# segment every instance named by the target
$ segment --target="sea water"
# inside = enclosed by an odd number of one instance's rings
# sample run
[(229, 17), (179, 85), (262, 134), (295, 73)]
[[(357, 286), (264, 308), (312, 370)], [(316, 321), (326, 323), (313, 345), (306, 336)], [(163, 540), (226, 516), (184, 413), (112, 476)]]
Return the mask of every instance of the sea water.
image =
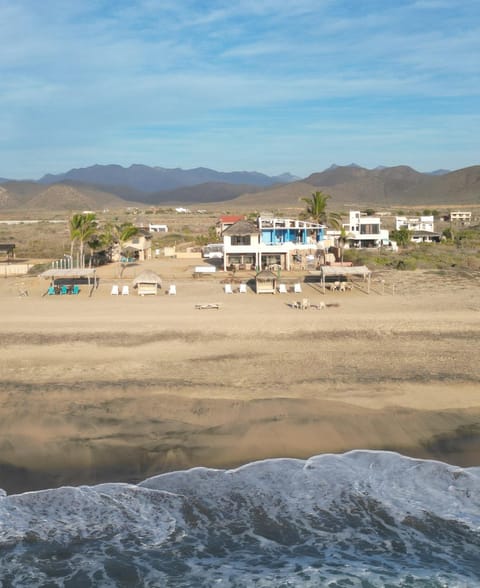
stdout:
[(392, 452), (355, 451), (340, 455), (320, 455), (307, 460), (275, 459), (255, 462), (233, 470), (194, 469), (160, 475), (136, 485), (116, 484), (62, 488), (0, 497), (0, 586), (11, 587), (244, 587), (480, 587), (480, 468), (461, 468), (434, 461), (411, 459)]

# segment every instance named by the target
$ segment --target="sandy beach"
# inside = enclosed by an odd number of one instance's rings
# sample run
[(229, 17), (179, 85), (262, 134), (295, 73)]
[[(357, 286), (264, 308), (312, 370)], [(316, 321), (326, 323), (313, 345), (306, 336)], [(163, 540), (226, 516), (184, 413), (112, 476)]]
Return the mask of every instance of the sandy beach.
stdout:
[[(114, 267), (99, 269), (99, 286), (90, 298), (85, 285), (78, 296), (42, 296), (49, 283), (38, 277), (0, 280), (1, 341), (0, 370), (0, 487), (15, 492), (69, 484), (95, 483), (103, 481), (136, 481), (161, 472), (195, 466), (230, 467), (266, 457), (306, 457), (316, 454), (362, 448), (396, 450), (408, 455), (438, 459), (461, 465), (480, 465), (480, 275), (473, 274), (418, 272), (393, 272), (374, 277), (370, 295), (362, 282), (351, 292), (323, 294), (318, 283), (302, 283), (304, 297), (312, 303), (325, 302), (324, 310), (291, 308), (300, 295), (223, 294), (222, 275), (194, 280), (189, 263), (181, 266), (170, 260), (154, 260), (143, 265), (160, 273), (165, 285), (177, 283), (177, 296), (146, 297), (109, 295), (112, 283), (129, 284), (142, 267), (130, 268), (117, 280)], [(195, 308), (197, 304), (220, 303), (220, 310)], [(29, 291), (29, 297), (18, 296), (19, 283)]]

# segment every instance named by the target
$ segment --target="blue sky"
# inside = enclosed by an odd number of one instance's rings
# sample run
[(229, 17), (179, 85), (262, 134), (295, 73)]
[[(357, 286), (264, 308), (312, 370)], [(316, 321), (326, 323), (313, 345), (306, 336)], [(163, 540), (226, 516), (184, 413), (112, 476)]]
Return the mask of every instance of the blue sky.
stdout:
[(440, 168), (456, 169), (480, 163), (480, 2), (476, 0), (138, 0), (0, 0), (1, 49), (0, 54), (0, 178), (33, 178), (95, 164), (140, 164), (187, 168), (203, 166), (223, 171), (254, 170), (274, 175), (287, 171), (303, 177), (334, 164), (357, 163), (366, 167), (406, 164), (424, 172)]

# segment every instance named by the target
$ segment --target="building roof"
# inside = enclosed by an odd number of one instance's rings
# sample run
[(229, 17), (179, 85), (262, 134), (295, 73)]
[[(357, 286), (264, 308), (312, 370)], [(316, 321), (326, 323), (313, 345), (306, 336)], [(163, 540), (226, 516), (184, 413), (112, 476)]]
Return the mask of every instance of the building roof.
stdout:
[(241, 220), (243, 220), (246, 218), (242, 215), (224, 215), (219, 218), (219, 222), (224, 223), (234, 223)]
[(268, 270), (265, 269), (257, 273), (255, 277), (257, 281), (268, 281), (275, 280), (278, 278), (277, 277), (272, 271)]
[(161, 278), (154, 272), (150, 270), (145, 270), (135, 277), (133, 281), (134, 286), (138, 285), (139, 283), (144, 284), (156, 284), (161, 286), (162, 282)]
[(12, 252), (15, 248), (15, 244), (9, 243), (5, 244), (0, 244), (0, 251), (8, 252)]
[(236, 222), (225, 230), (223, 233), (225, 235), (243, 236), (255, 234), (259, 234), (259, 229), (253, 222), (245, 220), (241, 220)]

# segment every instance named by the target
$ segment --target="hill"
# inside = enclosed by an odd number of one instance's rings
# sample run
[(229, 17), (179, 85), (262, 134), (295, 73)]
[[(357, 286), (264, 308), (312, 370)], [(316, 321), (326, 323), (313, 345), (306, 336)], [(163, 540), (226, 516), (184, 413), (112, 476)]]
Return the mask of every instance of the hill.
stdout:
[(21, 209), (68, 210), (94, 210), (119, 207), (127, 205), (126, 201), (111, 193), (101, 191), (93, 187), (81, 185), (77, 186), (66, 183), (59, 183), (48, 187), (32, 182), (8, 182), (0, 187), (0, 209), (8, 210)]

